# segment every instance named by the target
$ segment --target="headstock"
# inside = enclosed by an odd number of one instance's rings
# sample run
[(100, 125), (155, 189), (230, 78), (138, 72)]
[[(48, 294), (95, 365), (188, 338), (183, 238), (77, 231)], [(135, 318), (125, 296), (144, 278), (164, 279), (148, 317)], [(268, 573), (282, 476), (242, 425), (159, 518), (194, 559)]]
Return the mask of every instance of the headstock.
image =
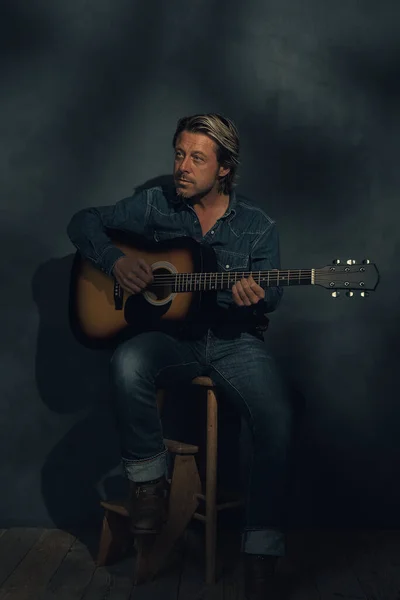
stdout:
[(339, 297), (343, 289), (348, 297), (354, 297), (358, 291), (360, 297), (369, 297), (369, 292), (375, 290), (379, 281), (379, 273), (375, 264), (366, 259), (359, 263), (352, 259), (348, 259), (344, 264), (339, 259), (335, 259), (332, 264), (315, 270), (315, 284), (326, 288), (332, 290), (332, 297)]

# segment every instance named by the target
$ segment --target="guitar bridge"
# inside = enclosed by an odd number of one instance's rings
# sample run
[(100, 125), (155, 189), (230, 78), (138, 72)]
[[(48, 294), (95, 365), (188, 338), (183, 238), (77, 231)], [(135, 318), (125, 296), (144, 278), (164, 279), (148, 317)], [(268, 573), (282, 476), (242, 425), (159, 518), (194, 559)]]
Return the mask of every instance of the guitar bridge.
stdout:
[(115, 310), (122, 310), (123, 306), (123, 290), (119, 283), (116, 281), (114, 281), (114, 304)]

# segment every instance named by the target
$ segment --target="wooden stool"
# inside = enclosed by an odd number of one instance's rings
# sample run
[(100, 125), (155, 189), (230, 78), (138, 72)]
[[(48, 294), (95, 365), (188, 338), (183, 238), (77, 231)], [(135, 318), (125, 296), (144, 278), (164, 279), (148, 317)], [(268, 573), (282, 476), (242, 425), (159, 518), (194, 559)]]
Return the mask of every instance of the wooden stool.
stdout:
[[(136, 583), (149, 579), (155, 576), (163, 565), (175, 543), (181, 536), (193, 518), (205, 523), (205, 578), (207, 585), (216, 581), (216, 549), (217, 511), (239, 507), (244, 503), (240, 500), (217, 504), (217, 456), (218, 408), (215, 384), (209, 377), (198, 377), (191, 381), (193, 385), (200, 386), (207, 390), (206, 475), (206, 489), (203, 493), (195, 456), (198, 452), (198, 446), (167, 439), (163, 440), (170, 453), (175, 455), (172, 477), (170, 481), (168, 520), (159, 534), (152, 536), (147, 534), (136, 537), (137, 552), (134, 578)], [(132, 545), (132, 538), (127, 521), (129, 515), (126, 502), (100, 502), (105, 511), (97, 561), (97, 565), (101, 566), (118, 560)], [(164, 390), (158, 390), (157, 401), (160, 412), (164, 401)], [(205, 502), (205, 515), (196, 511), (200, 501)]]

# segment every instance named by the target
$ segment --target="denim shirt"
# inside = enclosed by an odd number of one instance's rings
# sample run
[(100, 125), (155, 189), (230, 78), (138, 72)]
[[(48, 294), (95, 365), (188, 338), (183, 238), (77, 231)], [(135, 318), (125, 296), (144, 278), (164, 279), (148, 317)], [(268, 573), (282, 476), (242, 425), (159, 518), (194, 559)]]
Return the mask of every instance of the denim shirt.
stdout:
[[(113, 267), (117, 260), (124, 255), (122, 251), (112, 244), (107, 233), (108, 228), (141, 235), (150, 240), (157, 242), (183, 236), (189, 236), (201, 243), (210, 245), (216, 253), (219, 272), (236, 272), (280, 269), (279, 239), (275, 222), (262, 210), (234, 191), (230, 195), (229, 205), (226, 212), (204, 236), (197, 215), (192, 206), (176, 195), (175, 188), (159, 186), (144, 190), (109, 206), (86, 208), (75, 214), (68, 225), (67, 232), (71, 241), (81, 254), (106, 274), (112, 276)], [(255, 314), (254, 307), (239, 307), (233, 302), (231, 290), (217, 291), (217, 303), (219, 307), (241, 315)], [(280, 301), (283, 291), (281, 287), (271, 287), (266, 290), (265, 298), (256, 305), (257, 314), (270, 312), (276, 309)]]

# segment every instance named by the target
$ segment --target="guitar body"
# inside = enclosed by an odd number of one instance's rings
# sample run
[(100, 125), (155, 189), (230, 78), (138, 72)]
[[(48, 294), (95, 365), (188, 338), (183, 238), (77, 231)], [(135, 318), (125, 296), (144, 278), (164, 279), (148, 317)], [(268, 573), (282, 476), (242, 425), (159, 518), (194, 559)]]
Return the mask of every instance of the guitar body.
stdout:
[[(101, 271), (77, 252), (72, 269), (70, 291), (70, 319), (72, 330), (81, 343), (91, 346), (107, 345), (128, 328), (130, 336), (143, 331), (154, 329), (163, 321), (181, 321), (188, 320), (203, 308), (204, 301), (202, 292), (186, 292), (174, 293), (170, 285), (151, 287), (141, 294), (131, 295), (121, 289), (121, 297), (115, 295), (115, 280)], [(165, 242), (149, 242), (143, 239), (118, 233), (110, 236), (114, 245), (120, 248), (127, 256), (144, 259), (153, 270), (153, 274), (194, 273), (206, 272), (216, 269), (215, 255), (211, 248), (200, 244), (188, 237), (178, 238)], [(211, 310), (214, 294), (208, 293), (206, 303)]]

